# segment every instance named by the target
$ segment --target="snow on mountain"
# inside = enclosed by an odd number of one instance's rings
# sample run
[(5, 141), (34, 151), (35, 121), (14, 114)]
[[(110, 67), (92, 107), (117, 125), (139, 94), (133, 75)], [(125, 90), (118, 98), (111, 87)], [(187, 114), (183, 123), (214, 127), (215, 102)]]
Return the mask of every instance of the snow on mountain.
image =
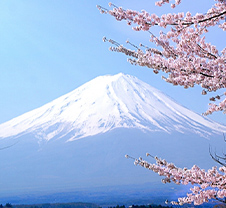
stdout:
[(13, 119), (0, 125), (0, 137), (2, 138), (32, 133), (38, 138), (49, 140), (53, 138), (59, 138), (70, 135), (69, 141), (106, 132), (113, 129), (122, 127), (127, 128), (135, 128), (147, 131), (161, 131), (169, 133), (174, 132), (186, 132), (195, 133), (205, 137), (214, 133), (219, 133), (226, 132), (226, 127), (197, 114), (178, 104), (170, 98), (161, 92), (133, 76), (127, 75), (121, 73), (113, 76), (108, 75), (98, 77), (85, 84), (71, 92), (37, 109), (31, 111)]

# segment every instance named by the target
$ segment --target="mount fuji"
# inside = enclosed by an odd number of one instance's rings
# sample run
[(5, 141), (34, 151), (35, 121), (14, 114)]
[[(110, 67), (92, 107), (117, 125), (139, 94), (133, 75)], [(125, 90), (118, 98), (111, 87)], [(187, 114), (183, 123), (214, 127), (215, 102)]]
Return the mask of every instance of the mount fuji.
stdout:
[(148, 152), (173, 162), (177, 165), (191, 167), (194, 163), (204, 168), (211, 168), (211, 166), (216, 165), (209, 155), (209, 144), (221, 153), (223, 144), (222, 133), (226, 131), (226, 126), (220, 124), (193, 112), (177, 103), (163, 93), (133, 76), (121, 74), (100, 76), (69, 93), (39, 108), (24, 114), (0, 125), (0, 147), (11, 147), (0, 151), (0, 183), (1, 187), (0, 192), (2, 197), (21, 195), (26, 196), (30, 194), (47, 194), (61, 192), (79, 191), (99, 187), (125, 186), (151, 184), (149, 189), (158, 190), (153, 184), (160, 183), (160, 177), (153, 173), (141, 168), (133, 166), (132, 162), (125, 159), (123, 155), (127, 154), (137, 157)]
[(50, 140), (54, 138), (60, 139), (68, 135), (70, 141), (107, 132), (116, 128), (134, 128), (152, 132), (159, 131), (170, 133), (175, 132), (190, 132), (204, 136), (208, 136), (214, 133), (221, 133), (226, 131), (226, 127), (201, 116), (179, 105), (163, 93), (138, 79), (134, 77), (120, 73), (114, 76), (101, 76), (85, 84), (71, 92), (41, 107), (9, 121), (0, 125), (0, 138), (15, 136), (20, 136), (29, 133), (33, 133), (36, 138)]

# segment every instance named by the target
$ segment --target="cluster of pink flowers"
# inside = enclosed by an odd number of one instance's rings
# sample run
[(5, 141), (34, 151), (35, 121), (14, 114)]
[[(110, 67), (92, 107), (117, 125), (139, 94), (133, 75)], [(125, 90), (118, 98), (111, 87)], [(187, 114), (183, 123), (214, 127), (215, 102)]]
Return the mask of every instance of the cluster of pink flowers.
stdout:
[[(216, 0), (216, 3), (204, 14), (199, 14), (193, 15), (189, 12), (185, 13), (170, 13), (159, 16), (155, 14), (150, 14), (144, 10), (140, 12), (135, 11), (118, 7), (111, 3), (108, 5), (114, 8), (112, 10), (108, 10), (98, 5), (99, 10), (103, 13), (107, 13), (115, 17), (117, 21), (126, 20), (129, 25), (134, 25), (133, 28), (136, 31), (148, 31), (151, 36), (150, 40), (155, 46), (154, 48), (141, 46), (136, 48), (135, 51), (118, 44), (111, 48), (111, 50), (123, 53), (132, 57), (127, 60), (132, 64), (143, 66), (153, 69), (153, 73), (157, 74), (160, 70), (166, 73), (168, 77), (162, 77), (165, 81), (175, 85), (179, 85), (184, 86), (184, 88), (194, 87), (194, 85), (200, 85), (203, 89), (202, 94), (206, 94), (209, 92), (215, 92), (218, 90), (226, 87), (226, 48), (220, 51), (212, 43), (207, 43), (205, 35), (208, 31), (209, 27), (217, 26), (226, 32), (226, 24), (225, 20), (226, 16), (226, 0)], [(222, 111), (226, 114), (226, 103), (225, 94), (216, 96), (210, 100), (212, 101), (219, 100), (218, 104), (211, 104), (209, 109), (203, 115), (208, 115), (215, 111)], [(155, 26), (157, 26), (170, 29), (166, 33), (160, 32), (158, 37), (151, 33), (150, 29)], [(155, 3), (159, 6), (169, 2), (169, 0), (161, 0)], [(175, 0), (175, 4), (170, 5), (174, 8), (177, 5), (181, 3), (181, 0)], [(104, 41), (108, 41), (106, 37)]]
[[(155, 3), (157, 6), (161, 6), (166, 3), (169, 3), (169, 0), (162, 0), (158, 1)], [(170, 5), (172, 6), (170, 7), (175, 8), (175, 6), (180, 4), (181, 2), (181, 0), (175, 0), (175, 3)]]
[(182, 184), (186, 185), (190, 183), (191, 185), (197, 184), (192, 188), (190, 189), (192, 193), (188, 193), (186, 197), (178, 198), (178, 201), (172, 201), (171, 204), (176, 205), (182, 205), (188, 203), (194, 203), (194, 205), (199, 205), (209, 201), (211, 199), (216, 199), (220, 200), (226, 198), (226, 167), (220, 167), (218, 172), (216, 166), (206, 172), (204, 169), (200, 169), (199, 167), (195, 165), (190, 169), (184, 168), (182, 169), (177, 167), (172, 163), (168, 163), (166, 160), (151, 156), (148, 152), (147, 155), (153, 157), (156, 161), (156, 163), (150, 163), (142, 159), (143, 158), (136, 159), (126, 155), (126, 158), (130, 158), (134, 159), (134, 164), (139, 165), (152, 171), (159, 174), (161, 176), (165, 176), (162, 180), (163, 183), (168, 183), (172, 182), (176, 184)]

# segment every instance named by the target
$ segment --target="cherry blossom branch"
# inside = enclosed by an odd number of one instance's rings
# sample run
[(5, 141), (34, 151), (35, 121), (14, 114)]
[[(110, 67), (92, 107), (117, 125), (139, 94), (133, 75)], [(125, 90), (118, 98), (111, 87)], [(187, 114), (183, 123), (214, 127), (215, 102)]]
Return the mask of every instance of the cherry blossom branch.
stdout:
[(171, 204), (176, 205), (182, 205), (188, 203), (194, 203), (194, 205), (199, 205), (208, 202), (212, 199), (218, 200), (225, 201), (226, 193), (226, 167), (224, 166), (219, 168), (219, 172), (215, 166), (207, 171), (201, 169), (195, 165), (190, 169), (184, 168), (182, 169), (177, 167), (172, 163), (168, 163), (166, 160), (151, 156), (148, 152), (145, 156), (150, 156), (156, 160), (156, 163), (150, 163), (144, 160), (140, 156), (139, 160), (128, 155), (124, 156), (127, 158), (133, 159), (135, 165), (139, 165), (147, 169), (159, 174), (159, 175), (164, 177), (162, 180), (163, 183), (168, 183), (172, 182), (176, 184), (181, 184), (185, 185), (189, 184), (196, 185), (190, 189), (192, 193), (187, 194), (187, 196), (182, 198), (178, 198), (178, 201), (172, 201)]
[[(209, 153), (212, 159), (216, 162), (225, 167), (226, 167), (226, 154), (224, 153), (223, 152), (223, 156), (220, 156), (216, 154), (216, 151), (213, 156), (210, 146), (209, 147)], [(224, 142), (226, 142), (226, 139), (224, 134), (223, 132)]]
[[(131, 10), (125, 10), (121, 7), (118, 7), (111, 3), (109, 3), (109, 6), (113, 6), (113, 10), (108, 10), (105, 8), (99, 5), (97, 7), (101, 12), (102, 13), (107, 13), (111, 15), (116, 18), (117, 21), (127, 20), (130, 26), (132, 22), (139, 25), (140, 26), (134, 27), (134, 30), (138, 31), (142, 30), (147, 31), (152, 27), (157, 25), (161, 27), (166, 28), (166, 26), (185, 27), (193, 25), (197, 25), (197, 24), (202, 27), (204, 27), (206, 22), (207, 24), (211, 23), (211, 26), (218, 24), (220, 20), (224, 19), (226, 15), (226, 4), (224, 3), (219, 3), (214, 5), (216, 6), (212, 8), (205, 14), (197, 14), (193, 16), (192, 16), (190, 12), (187, 12), (185, 17), (184, 18), (184, 13), (172, 14), (170, 13), (166, 15), (163, 15), (160, 17), (155, 14), (151, 14), (151, 15), (144, 10), (141, 12), (139, 12)], [(224, 26), (222, 29), (225, 30)]]
[[(157, 1), (156, 4), (157, 6), (161, 6), (166, 3), (171, 3), (169, 1), (171, 0), (159, 0), (161, 1)], [(175, 3), (173, 7), (172, 6), (172, 3), (171, 6), (172, 8), (176, 7), (175, 6), (175, 5), (179, 5), (182, 1), (183, 0), (175, 0)], [(226, 0), (215, 0), (221, 3), (225, 3), (226, 5)]]
[[(133, 50), (112, 42), (116, 47), (110, 47), (110, 50), (123, 53), (126, 55), (131, 56), (128, 60), (131, 64), (152, 68), (154, 73), (157, 74), (162, 71), (169, 75), (168, 77), (162, 76), (163, 80), (174, 85), (184, 86), (184, 88), (194, 87), (194, 85), (200, 85), (203, 89), (202, 94), (204, 95), (210, 92), (216, 92), (217, 90), (226, 88), (226, 47), (220, 53), (215, 46), (205, 41), (205, 35), (208, 31), (208, 27), (213, 27), (217, 25), (226, 32), (226, 22), (222, 20), (226, 17), (226, 1), (218, 0), (213, 6), (213, 7), (208, 10), (206, 14), (197, 14), (193, 16), (188, 11), (185, 16), (184, 13), (172, 14), (171, 13), (163, 15), (160, 17), (155, 14), (150, 14), (145, 11), (139, 12), (131, 10), (125, 10), (109, 2), (109, 6), (113, 6), (113, 10), (108, 10), (100, 6), (97, 7), (101, 12), (109, 14), (115, 17), (117, 21), (127, 20), (129, 25), (134, 24), (138, 25), (132, 28), (136, 31), (147, 31), (152, 35), (150, 40), (156, 47), (146, 47), (146, 50), (144, 51), (137, 47)], [(222, 111), (226, 114), (226, 91), (222, 96), (218, 95), (210, 98), (210, 101), (216, 101), (216, 99), (221, 98), (221, 101), (217, 104), (211, 103), (209, 109), (202, 115), (208, 115), (216, 111)], [(157, 26), (164, 28), (171, 26), (170, 30), (165, 34), (160, 31), (159, 37), (155, 36), (150, 30), (150, 27)], [(171, 2), (168, 0), (162, 0), (155, 3), (159, 6)], [(175, 0), (176, 5), (180, 4), (181, 0)], [(160, 47), (162, 49), (156, 49)]]

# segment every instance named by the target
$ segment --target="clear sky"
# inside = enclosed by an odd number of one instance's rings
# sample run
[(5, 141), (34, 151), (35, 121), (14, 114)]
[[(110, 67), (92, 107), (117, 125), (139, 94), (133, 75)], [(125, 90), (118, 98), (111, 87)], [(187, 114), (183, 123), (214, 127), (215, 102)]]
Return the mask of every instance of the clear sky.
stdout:
[[(200, 114), (207, 109), (209, 96), (201, 96), (201, 87), (196, 87), (192, 89), (184, 90), (183, 87), (175, 87), (161, 80), (161, 75), (156, 75), (149, 69), (130, 65), (127, 61), (127, 57), (122, 54), (110, 52), (108, 49), (110, 45), (102, 42), (102, 37), (112, 38), (123, 44), (128, 39), (136, 44), (143, 43), (148, 44), (149, 34), (144, 32), (135, 32), (124, 22), (118, 22), (108, 15), (100, 14), (96, 7), (97, 3), (108, 8), (108, 1), (94, 0), (11, 0), (1, 0), (0, 5), (0, 99), (0, 124), (22, 114), (41, 106), (71, 91), (94, 78), (101, 75), (122, 73), (133, 75), (155, 87), (167, 94), (179, 103), (192, 110)], [(172, 11), (168, 5), (161, 8), (154, 6), (154, 0), (117, 0), (113, 1), (116, 5), (138, 10), (144, 9), (151, 13), (159, 13), (185, 11), (189, 10), (193, 13), (206, 11), (207, 8), (210, 7), (214, 0), (185, 0), (176, 10)], [(221, 50), (225, 45), (225, 33), (218, 30), (213, 30), (208, 37), (210, 42), (214, 42)], [(221, 113), (217, 113), (208, 117), (221, 123), (226, 124), (226, 116)]]

